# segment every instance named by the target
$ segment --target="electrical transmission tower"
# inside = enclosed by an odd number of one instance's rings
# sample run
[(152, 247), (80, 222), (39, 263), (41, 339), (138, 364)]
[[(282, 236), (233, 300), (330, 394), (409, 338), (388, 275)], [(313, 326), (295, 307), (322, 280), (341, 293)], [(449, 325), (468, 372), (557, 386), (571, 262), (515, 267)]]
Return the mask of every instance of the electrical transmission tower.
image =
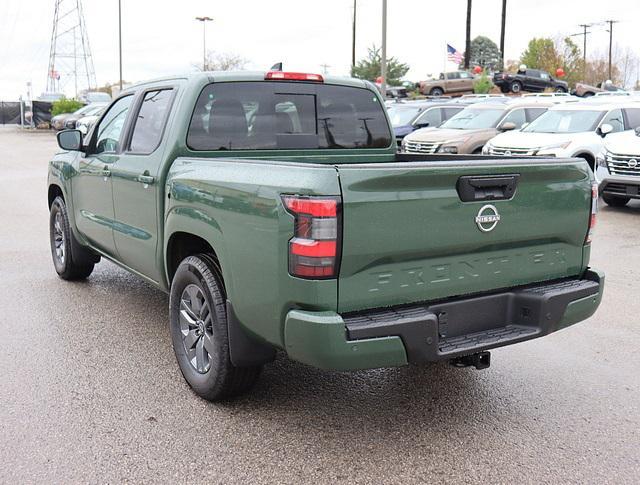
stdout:
[(46, 92), (66, 93), (72, 89), (75, 96), (81, 91), (95, 89), (96, 85), (95, 73), (86, 26), (83, 13), (81, 0), (55, 0), (55, 4), (46, 87)]

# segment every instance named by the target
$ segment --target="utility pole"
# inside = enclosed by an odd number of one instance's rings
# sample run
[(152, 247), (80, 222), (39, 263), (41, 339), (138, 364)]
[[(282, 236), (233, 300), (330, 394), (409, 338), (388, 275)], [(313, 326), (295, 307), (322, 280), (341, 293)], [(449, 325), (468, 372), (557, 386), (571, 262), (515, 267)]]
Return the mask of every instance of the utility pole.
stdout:
[(355, 67), (356, 63), (356, 27), (357, 5), (357, 0), (353, 0), (353, 12), (352, 35), (352, 72)]
[(502, 63), (503, 70), (505, 63), (505, 36), (506, 18), (507, 4), (507, 0), (503, 0), (502, 7), (501, 29), (500, 42), (500, 50), (502, 58)]
[(609, 24), (609, 29), (608, 31), (610, 35), (609, 44), (609, 55), (608, 70), (608, 74), (609, 80), (612, 80), (612, 54), (613, 32), (613, 24), (619, 22), (616, 20), (607, 20), (604, 22)]
[(387, 0), (382, 0), (382, 6), (383, 10), (382, 15), (382, 42), (381, 75), (382, 79), (381, 86), (381, 90), (383, 98), (386, 98), (386, 90), (387, 82), (386, 78), (387, 74), (386, 40), (387, 30)]
[(472, 4), (472, 0), (467, 0), (467, 7), (466, 30), (466, 37), (464, 59), (464, 68), (469, 70), (471, 51), (471, 41), (470, 37), (471, 33), (471, 20)]
[(203, 23), (203, 71), (207, 71), (206, 54), (206, 22), (210, 21), (214, 20), (213, 19), (207, 16), (203, 16), (199, 17), (195, 17), (195, 19)]
[(122, 32), (121, 9), (121, 0), (118, 0), (118, 25), (119, 47), (119, 88), (121, 92), (123, 88), (122, 63)]
[(587, 63), (586, 58), (587, 54), (587, 35), (591, 33), (587, 29), (593, 25), (591, 24), (580, 24), (579, 26), (583, 28), (583, 32), (570, 35), (571, 37), (576, 36), (583, 36), (583, 77), (587, 76), (586, 75)]

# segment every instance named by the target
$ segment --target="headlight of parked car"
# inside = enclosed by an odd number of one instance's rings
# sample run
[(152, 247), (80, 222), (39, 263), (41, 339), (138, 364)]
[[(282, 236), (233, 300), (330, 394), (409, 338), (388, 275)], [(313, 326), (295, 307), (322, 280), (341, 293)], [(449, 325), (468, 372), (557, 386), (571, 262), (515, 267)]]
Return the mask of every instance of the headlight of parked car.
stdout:
[(557, 151), (566, 149), (571, 143), (570, 139), (569, 141), (564, 142), (546, 146), (540, 148), (535, 154), (538, 155), (546, 155), (557, 156)]
[(489, 142), (485, 144), (482, 149), (482, 154), (485, 155), (489, 155), (493, 147)]
[(602, 149), (596, 156), (596, 166), (598, 167), (602, 167), (606, 169), (608, 169), (607, 164), (607, 160), (611, 158), (606, 149)]

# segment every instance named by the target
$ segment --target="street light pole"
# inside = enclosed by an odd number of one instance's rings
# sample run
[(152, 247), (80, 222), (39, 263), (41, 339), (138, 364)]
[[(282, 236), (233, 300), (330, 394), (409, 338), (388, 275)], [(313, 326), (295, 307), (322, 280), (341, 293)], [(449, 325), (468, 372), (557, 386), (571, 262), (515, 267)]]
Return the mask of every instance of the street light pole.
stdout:
[(195, 17), (195, 19), (203, 23), (203, 71), (207, 71), (206, 54), (206, 22), (210, 21), (214, 20), (213, 19), (207, 16), (203, 16), (199, 17)]
[(387, 74), (386, 40), (387, 30), (387, 0), (382, 0), (382, 6), (383, 10), (382, 15), (382, 42), (381, 71), (381, 75), (382, 79), (381, 86), (381, 90), (383, 98), (386, 98), (386, 90), (387, 82), (386, 78)]
[(502, 58), (501, 62), (503, 70), (505, 65), (505, 34), (506, 22), (507, 4), (507, 0), (503, 0), (502, 7), (501, 23), (500, 46), (500, 50)]
[(356, 26), (357, 4), (357, 0), (353, 0), (353, 13), (352, 36), (352, 71), (355, 67), (356, 63)]
[(121, 92), (123, 88), (122, 63), (122, 33), (121, 10), (121, 0), (118, 0), (118, 24), (119, 46), (119, 88)]

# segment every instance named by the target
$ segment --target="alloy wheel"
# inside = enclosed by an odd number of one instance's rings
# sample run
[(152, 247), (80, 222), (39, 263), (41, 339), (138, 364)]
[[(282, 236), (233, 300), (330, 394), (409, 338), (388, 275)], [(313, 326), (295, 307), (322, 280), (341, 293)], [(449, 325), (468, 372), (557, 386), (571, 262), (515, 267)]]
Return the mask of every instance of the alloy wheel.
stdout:
[(183, 345), (188, 359), (192, 367), (198, 372), (203, 374), (209, 371), (214, 350), (212, 319), (211, 310), (202, 290), (196, 284), (190, 284), (182, 291), (179, 316)]
[(54, 223), (54, 240), (55, 254), (58, 261), (63, 266), (65, 262), (66, 253), (65, 255), (66, 247), (66, 239), (63, 228), (62, 215), (60, 211), (55, 214)]

